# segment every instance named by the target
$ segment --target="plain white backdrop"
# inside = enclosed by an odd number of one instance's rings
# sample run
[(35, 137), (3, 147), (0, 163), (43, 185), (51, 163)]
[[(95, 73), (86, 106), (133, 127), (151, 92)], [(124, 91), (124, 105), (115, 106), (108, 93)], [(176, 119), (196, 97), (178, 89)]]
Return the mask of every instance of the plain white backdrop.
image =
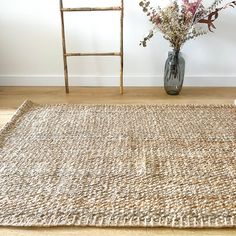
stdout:
[[(56, 85), (64, 85), (61, 37), (61, 29), (59, 7), (59, 0), (0, 0), (0, 85), (43, 85), (47, 86)], [(190, 42), (183, 47), (182, 52), (186, 60), (186, 72), (185, 85), (200, 86), (236, 86), (236, 9), (231, 8), (221, 13), (216, 23), (217, 28), (214, 32)], [(148, 31), (151, 26), (138, 4), (139, 0), (125, 0), (124, 40), (125, 62), (125, 86), (154, 86), (163, 84), (163, 71), (165, 60), (170, 49), (168, 42), (163, 39), (161, 35), (156, 35), (145, 49), (139, 46), (139, 42)], [(119, 51), (119, 12), (93, 12), (91, 13), (66, 13), (65, 18), (67, 42), (67, 51), (72, 52), (90, 52)], [(119, 77), (119, 58), (110, 57), (104, 58), (99, 57), (81, 58), (75, 58), (69, 59), (70, 85), (107, 86), (118, 85)], [(119, 5), (119, 0), (64, 0), (66, 6), (76, 7), (83, 6), (104, 6)], [(159, 0), (162, 4), (164, 0)], [(207, 1), (208, 6), (211, 1)]]

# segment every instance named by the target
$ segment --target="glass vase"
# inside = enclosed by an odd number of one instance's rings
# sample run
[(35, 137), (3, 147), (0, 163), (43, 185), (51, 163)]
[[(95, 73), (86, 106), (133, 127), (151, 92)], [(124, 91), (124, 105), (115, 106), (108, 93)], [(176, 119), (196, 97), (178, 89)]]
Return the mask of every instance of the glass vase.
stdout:
[(179, 51), (180, 50), (174, 50), (168, 53), (168, 57), (165, 64), (164, 81), (164, 87), (167, 94), (172, 95), (179, 95), (180, 91), (181, 92), (183, 84), (185, 72), (185, 61), (182, 55)]

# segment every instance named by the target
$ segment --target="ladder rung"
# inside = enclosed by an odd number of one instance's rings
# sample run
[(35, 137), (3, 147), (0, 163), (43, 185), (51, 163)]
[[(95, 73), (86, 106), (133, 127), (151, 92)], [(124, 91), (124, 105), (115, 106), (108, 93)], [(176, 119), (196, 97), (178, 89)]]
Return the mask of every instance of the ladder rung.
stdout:
[(122, 10), (122, 8), (118, 6), (119, 7), (89, 7), (73, 8), (61, 8), (61, 11), (66, 12), (81, 11), (118, 11)]
[(114, 52), (110, 53), (67, 53), (64, 55), (68, 57), (79, 56), (121, 56), (121, 53), (117, 52), (112, 53)]

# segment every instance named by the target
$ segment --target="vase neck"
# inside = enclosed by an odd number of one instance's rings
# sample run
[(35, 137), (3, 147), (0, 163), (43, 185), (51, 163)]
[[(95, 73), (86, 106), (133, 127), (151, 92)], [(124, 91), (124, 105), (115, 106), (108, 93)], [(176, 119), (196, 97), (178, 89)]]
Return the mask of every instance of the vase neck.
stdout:
[(180, 51), (179, 49), (173, 49), (173, 56), (178, 58)]

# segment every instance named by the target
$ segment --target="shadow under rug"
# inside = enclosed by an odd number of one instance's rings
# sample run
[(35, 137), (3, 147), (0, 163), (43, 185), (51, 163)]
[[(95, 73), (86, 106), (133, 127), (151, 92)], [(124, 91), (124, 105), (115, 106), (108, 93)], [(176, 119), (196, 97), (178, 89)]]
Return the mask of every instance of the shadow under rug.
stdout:
[(95, 226), (174, 227), (186, 228), (217, 227), (236, 227), (236, 107), (229, 105), (39, 105), (27, 100), (17, 111), (10, 122), (0, 132), (0, 226)]

